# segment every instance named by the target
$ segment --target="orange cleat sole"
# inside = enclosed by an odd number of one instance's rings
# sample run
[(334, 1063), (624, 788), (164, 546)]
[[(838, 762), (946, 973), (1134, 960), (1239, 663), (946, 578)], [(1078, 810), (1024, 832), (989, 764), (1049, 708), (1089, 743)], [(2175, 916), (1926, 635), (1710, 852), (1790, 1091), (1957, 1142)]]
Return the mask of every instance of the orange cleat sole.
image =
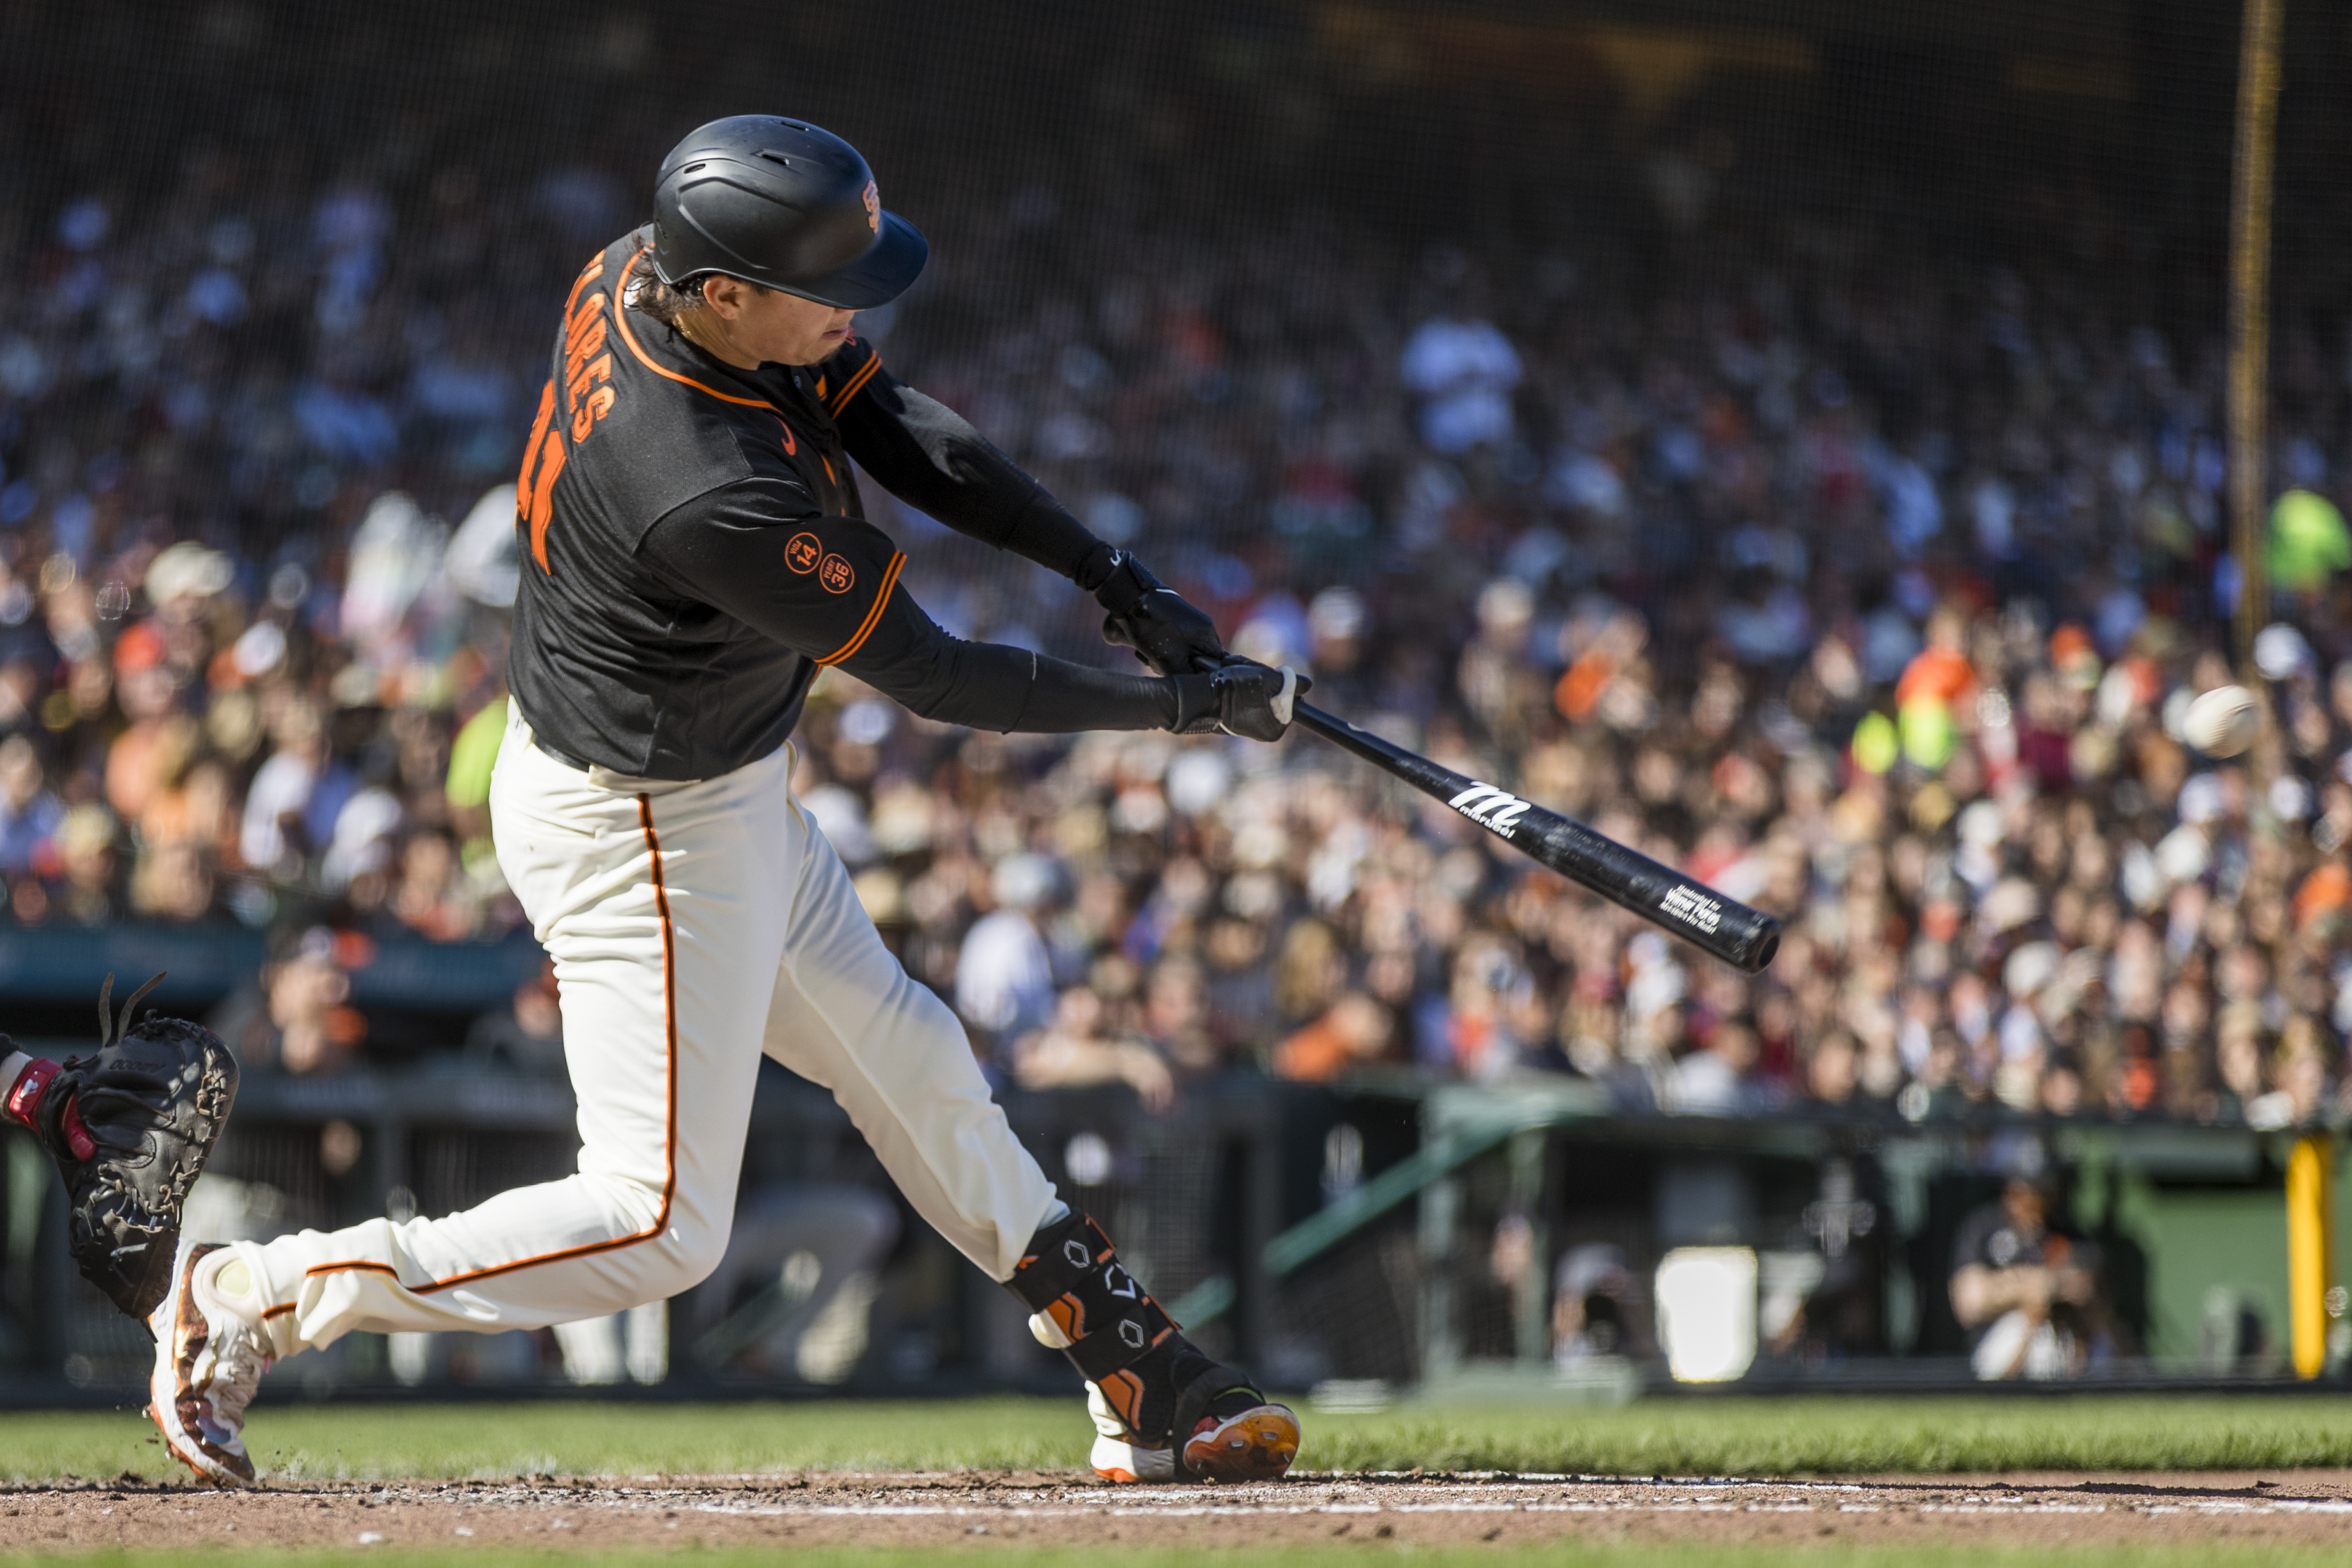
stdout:
[(1182, 1453), (1185, 1469), (1193, 1476), (1219, 1482), (1265, 1481), (1281, 1479), (1294, 1463), (1300, 1443), (1300, 1428), (1295, 1414), (1286, 1406), (1269, 1404), (1253, 1407), (1194, 1435), (1185, 1442)]

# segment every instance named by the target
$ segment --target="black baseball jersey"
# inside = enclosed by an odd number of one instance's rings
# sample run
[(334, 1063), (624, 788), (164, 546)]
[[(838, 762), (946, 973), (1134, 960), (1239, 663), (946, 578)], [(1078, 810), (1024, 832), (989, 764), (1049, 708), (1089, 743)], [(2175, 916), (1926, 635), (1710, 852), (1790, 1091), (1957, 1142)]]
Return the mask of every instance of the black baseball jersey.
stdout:
[(665, 780), (712, 778), (770, 754), (790, 735), (816, 672), (837, 664), (928, 716), (998, 730), (1163, 727), (1174, 721), (1176, 698), (1167, 684), (950, 636), (930, 621), (899, 580), (906, 557), (863, 516), (850, 459), (898, 496), (950, 526), (1073, 576), (1105, 547), (954, 413), (891, 378), (871, 345), (855, 338), (819, 367), (730, 367), (626, 301), (647, 265), (643, 230), (593, 257), (572, 287), (519, 480), (517, 524), (523, 558), (509, 672), (515, 699), (545, 750), (568, 760)]

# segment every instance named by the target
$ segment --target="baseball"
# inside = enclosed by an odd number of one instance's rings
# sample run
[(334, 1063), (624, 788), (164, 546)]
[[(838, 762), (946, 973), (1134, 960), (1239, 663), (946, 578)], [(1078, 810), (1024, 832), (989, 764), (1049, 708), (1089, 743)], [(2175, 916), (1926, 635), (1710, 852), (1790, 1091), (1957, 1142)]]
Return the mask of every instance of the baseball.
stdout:
[(2260, 709), (2252, 694), (2242, 685), (2229, 685), (2208, 691), (2192, 701), (2182, 720), (2182, 737), (2199, 751), (2216, 758), (2233, 757), (2246, 750), (2258, 735), (2261, 722)]

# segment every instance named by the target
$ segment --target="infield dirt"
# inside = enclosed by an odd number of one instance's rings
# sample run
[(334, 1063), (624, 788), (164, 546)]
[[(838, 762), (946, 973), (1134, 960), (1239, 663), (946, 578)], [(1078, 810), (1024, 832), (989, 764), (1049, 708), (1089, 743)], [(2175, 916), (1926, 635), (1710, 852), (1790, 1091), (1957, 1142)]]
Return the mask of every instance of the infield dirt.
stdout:
[(0, 1489), (0, 1551), (364, 1547), (467, 1551), (499, 1546), (574, 1551), (838, 1544), (921, 1549), (998, 1544), (1044, 1547), (1116, 1540), (1132, 1548), (1248, 1549), (1349, 1539), (1429, 1545), (1573, 1542), (1802, 1544), (1834, 1537), (1843, 1545), (2169, 1546), (2199, 1542), (2352, 1546), (2352, 1470), (1867, 1477), (1808, 1481), (1480, 1475), (1313, 1476), (1256, 1486), (1108, 1488), (1063, 1472), (661, 1478), (582, 1481), (521, 1478), (504, 1482), (300, 1482), (245, 1493), (123, 1476), (113, 1481)]

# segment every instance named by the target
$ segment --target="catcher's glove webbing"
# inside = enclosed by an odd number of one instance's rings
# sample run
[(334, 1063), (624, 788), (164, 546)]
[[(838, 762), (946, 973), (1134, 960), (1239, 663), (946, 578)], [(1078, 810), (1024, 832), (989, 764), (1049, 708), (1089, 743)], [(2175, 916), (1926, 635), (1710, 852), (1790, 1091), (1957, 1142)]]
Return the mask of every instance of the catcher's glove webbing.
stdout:
[[(6, 1099), (6, 1111), (36, 1134), (61, 1168), (70, 1211), (70, 1249), (82, 1274), (131, 1316), (145, 1321), (167, 1293), (178, 1242), (182, 1205), (226, 1124), (238, 1083), (236, 1061), (218, 1037), (194, 1022), (148, 1016), (132, 1027), (132, 1010), (164, 976), (157, 974), (113, 1015), (110, 974), (100, 996), (100, 1040), (97, 1052), (58, 1062), (37, 1060), (20, 1072)], [(11, 1053), (0, 1036), (0, 1058)]]

